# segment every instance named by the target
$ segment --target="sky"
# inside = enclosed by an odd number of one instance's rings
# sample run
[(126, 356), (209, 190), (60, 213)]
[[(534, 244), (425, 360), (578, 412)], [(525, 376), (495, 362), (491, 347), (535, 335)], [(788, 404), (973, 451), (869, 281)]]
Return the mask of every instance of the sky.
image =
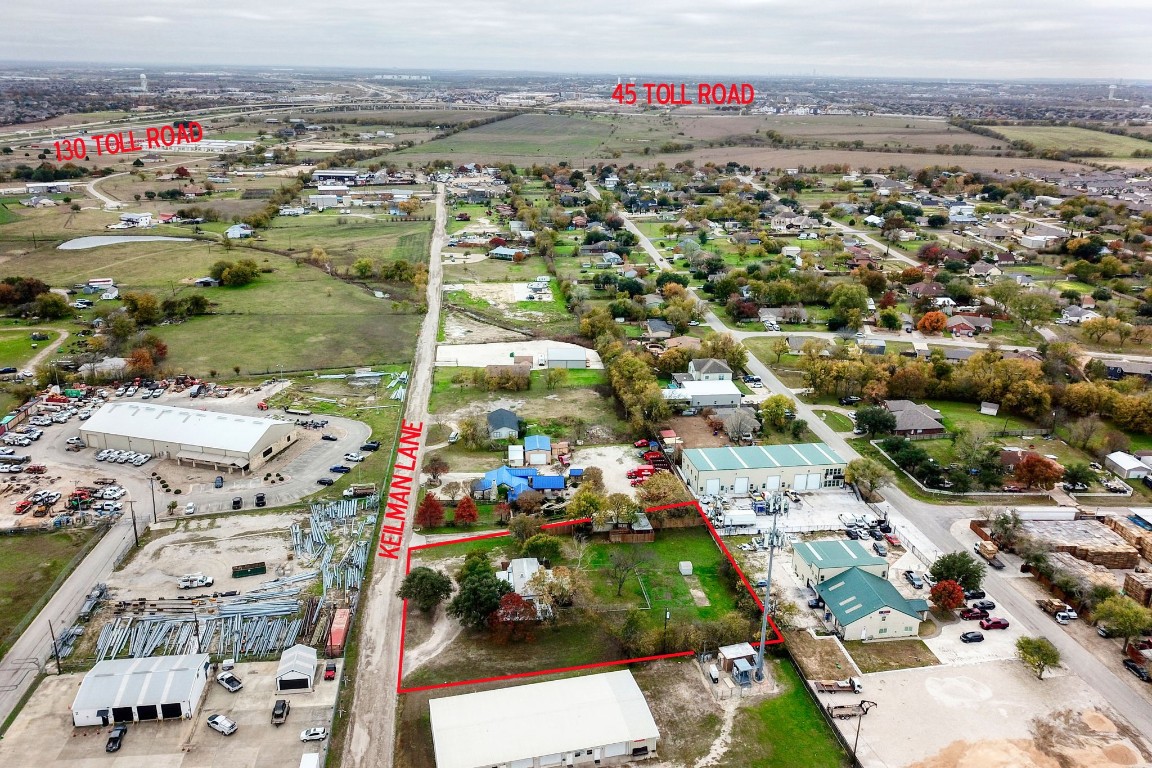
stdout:
[(684, 77), (802, 75), (919, 78), (1152, 80), (1152, 14), (1148, 0), (930, 0), (926, 3), (903, 0), (583, 0), (579, 2), (483, 0), (46, 0), (8, 3), (0, 30), (0, 60), (209, 67), (248, 66), (350, 67), (389, 70), (496, 70), (601, 74), (627, 77), (657, 72)]

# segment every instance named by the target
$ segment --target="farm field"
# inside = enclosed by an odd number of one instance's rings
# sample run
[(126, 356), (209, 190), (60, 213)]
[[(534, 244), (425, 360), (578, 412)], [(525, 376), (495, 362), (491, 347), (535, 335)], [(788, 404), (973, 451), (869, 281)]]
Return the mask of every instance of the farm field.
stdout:
[(50, 344), (57, 337), (53, 332), (49, 341), (41, 342), (32, 342), (30, 336), (32, 331), (22, 330), (0, 330), (0, 367), (19, 367), (35, 355), (36, 351), (33, 347), (34, 343), (45, 345)]
[(16, 638), (11, 635), (30, 611), (94, 534), (90, 529), (47, 533), (35, 533), (0, 537), (0, 571), (6, 576), (0, 583), (0, 634), (0, 651), (5, 651)]
[(1142, 140), (1126, 136), (1117, 135), (1069, 126), (998, 126), (992, 128), (1013, 140), (1029, 141), (1039, 149), (1066, 150), (1082, 151), (1094, 149), (1102, 150), (1107, 155), (1118, 157), (1131, 157), (1135, 150), (1152, 150), (1152, 142)]
[(919, 147), (933, 149), (938, 145), (969, 144), (981, 149), (990, 150), (1005, 143), (1000, 140), (974, 134), (957, 127), (948, 125), (945, 120), (920, 117), (859, 116), (845, 115), (811, 116), (795, 115), (772, 115), (760, 119), (761, 132), (773, 130), (787, 137), (834, 145), (838, 142), (861, 140), (866, 147), (901, 148)]

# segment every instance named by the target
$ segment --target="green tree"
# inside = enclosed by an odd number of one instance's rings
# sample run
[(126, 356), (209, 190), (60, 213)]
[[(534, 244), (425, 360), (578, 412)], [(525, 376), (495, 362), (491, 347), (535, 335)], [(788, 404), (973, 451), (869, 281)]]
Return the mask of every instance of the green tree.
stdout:
[(59, 294), (50, 292), (45, 292), (36, 296), (34, 303), (34, 311), (39, 317), (47, 319), (57, 319), (66, 316), (72, 312), (65, 297)]
[[(992, 536), (1001, 547), (1013, 548), (1023, 533), (1023, 522), (1019, 514), (1014, 509), (1006, 512), (1002, 511), (994, 514), (989, 517)], [(978, 513), (985, 513), (985, 510), (978, 510)]]
[(405, 577), (397, 594), (400, 598), (410, 600), (424, 613), (431, 613), (439, 604), (450, 596), (453, 590), (452, 580), (441, 572), (425, 566), (420, 566), (411, 570)]
[(930, 572), (933, 578), (938, 582), (948, 580), (956, 581), (966, 590), (974, 590), (980, 588), (985, 572), (985, 567), (966, 552), (961, 551), (942, 555), (931, 565)]
[(562, 548), (562, 543), (559, 538), (543, 533), (532, 535), (522, 546), (522, 554), (526, 557), (534, 557), (541, 561), (546, 561), (553, 564), (561, 558)]
[(364, 279), (372, 276), (375, 271), (375, 264), (373, 260), (369, 258), (360, 258), (355, 261), (352, 266), (352, 270), (357, 277)]
[(878, 461), (865, 457), (852, 460), (847, 465), (845, 471), (845, 480), (856, 485), (863, 492), (866, 497), (870, 497), (877, 489), (884, 485), (891, 484), (895, 479), (894, 473)]
[(585, 482), (574, 495), (565, 509), (566, 515), (571, 519), (595, 519), (604, 508), (604, 497)]
[(459, 589), (448, 606), (447, 612), (468, 627), (477, 629), (485, 626), (488, 619), (499, 607), (501, 598), (512, 591), (511, 585), (497, 577), (494, 570), (482, 552), (479, 558), (466, 558), (465, 566), (457, 580)]
[(857, 283), (840, 283), (832, 291), (828, 299), (829, 306), (837, 316), (843, 319), (848, 317), (853, 309), (862, 314), (867, 308), (868, 292), (864, 286)]
[(460, 436), (459, 441), (463, 447), (469, 450), (475, 450), (479, 448), (488, 441), (488, 434), (485, 427), (477, 417), (469, 417), (457, 422), (457, 430)]
[(1037, 674), (1038, 679), (1042, 679), (1047, 668), (1059, 665), (1061, 660), (1061, 656), (1058, 650), (1050, 641), (1045, 638), (1019, 637), (1016, 643), (1016, 651), (1017, 657)]
[(765, 399), (760, 406), (760, 412), (762, 424), (775, 430), (782, 430), (787, 426), (789, 419), (787, 413), (794, 412), (794, 401), (788, 395), (776, 394)]
[(1105, 626), (1112, 634), (1124, 638), (1126, 648), (1130, 641), (1152, 627), (1152, 611), (1128, 597), (1116, 595), (1105, 600), (1095, 607), (1093, 614), (1098, 624)]
[(542, 521), (537, 515), (529, 514), (521, 514), (513, 517), (509, 522), (508, 527), (511, 534), (521, 546), (529, 539), (541, 530)]
[(728, 333), (714, 333), (703, 340), (701, 347), (701, 357), (717, 358), (725, 361), (733, 371), (743, 370), (747, 362), (748, 353), (743, 344), (736, 340)]
[(1075, 485), (1080, 484), (1089, 485), (1096, 481), (1096, 473), (1086, 464), (1081, 462), (1070, 464), (1064, 469), (1063, 482)]
[(558, 387), (562, 387), (568, 381), (569, 375), (568, 369), (560, 368), (554, 368), (548, 370), (545, 375), (545, 383), (547, 389), (552, 390)]
[(783, 355), (790, 353), (790, 347), (786, 338), (782, 336), (775, 339), (772, 344), (771, 351), (776, 355), (776, 363), (779, 364)]
[(859, 428), (864, 430), (871, 438), (879, 434), (890, 434), (896, 429), (896, 416), (885, 408), (878, 406), (865, 406), (856, 411), (856, 423)]
[(121, 297), (126, 310), (139, 325), (154, 325), (160, 321), (162, 317), (160, 301), (154, 294), (143, 292), (125, 292)]

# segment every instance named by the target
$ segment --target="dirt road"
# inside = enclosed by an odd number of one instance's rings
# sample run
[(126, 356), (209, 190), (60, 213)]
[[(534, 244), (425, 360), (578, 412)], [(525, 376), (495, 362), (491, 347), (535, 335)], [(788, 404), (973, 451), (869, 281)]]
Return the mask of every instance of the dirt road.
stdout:
[[(403, 562), (412, 536), (410, 523), (406, 527), (400, 560), (378, 559), (373, 574), (372, 582), (364, 599), (356, 691), (352, 706), (348, 735), (340, 764), (346, 768), (373, 768), (392, 764), (395, 741), (396, 694), (401, 627), (402, 603), (395, 595), (403, 576)], [(444, 185), (439, 183), (437, 189), (435, 226), (431, 246), (427, 292), (427, 310), (416, 348), (405, 418), (409, 422), (428, 422), (427, 408), (431, 387), (441, 306), (442, 269), (441, 250), (446, 240), (445, 226), (446, 216)], [(421, 465), (426, 431), (422, 434), (417, 466)], [(416, 498), (414, 493), (408, 512), (410, 522)]]

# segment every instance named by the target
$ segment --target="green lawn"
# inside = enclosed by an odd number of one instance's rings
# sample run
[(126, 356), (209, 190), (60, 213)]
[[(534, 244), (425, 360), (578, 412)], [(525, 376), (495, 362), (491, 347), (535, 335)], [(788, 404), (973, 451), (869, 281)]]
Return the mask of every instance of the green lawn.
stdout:
[(841, 768), (849, 764), (849, 759), (811, 697), (805, 690), (792, 664), (788, 661), (772, 660), (771, 671), (780, 686), (780, 694), (737, 712), (730, 747), (717, 764), (722, 768)]
[(993, 431), (1032, 429), (1040, 427), (1036, 423), (1015, 416), (1004, 414), (993, 416), (981, 414), (977, 403), (963, 403), (951, 401), (928, 400), (923, 402), (928, 406), (940, 412), (943, 417), (943, 423), (950, 432), (979, 425)]
[(0, 367), (20, 367), (35, 355), (37, 350), (32, 348), (34, 343), (42, 347), (51, 343), (56, 338), (55, 334), (51, 334), (51, 340), (39, 342), (32, 342), (30, 337), (31, 331), (0, 332)]
[(0, 581), (0, 652), (5, 652), (16, 638), (11, 635), (22, 623), (30, 610), (37, 607), (38, 602), (93, 535), (92, 530), (75, 530), (49, 533), (36, 533), (0, 536), (0, 572), (5, 575)]
[(1005, 126), (997, 125), (992, 129), (1006, 136), (1011, 140), (1022, 140), (1030, 142), (1038, 149), (1069, 150), (1086, 151), (1094, 149), (1100, 150), (1103, 156), (1130, 157), (1135, 150), (1147, 150), (1152, 147), (1152, 143), (1144, 140), (1071, 126)]
[(847, 417), (837, 412), (817, 409), (813, 411), (829, 426), (833, 429), (839, 432), (850, 432), (854, 427), (853, 422)]

